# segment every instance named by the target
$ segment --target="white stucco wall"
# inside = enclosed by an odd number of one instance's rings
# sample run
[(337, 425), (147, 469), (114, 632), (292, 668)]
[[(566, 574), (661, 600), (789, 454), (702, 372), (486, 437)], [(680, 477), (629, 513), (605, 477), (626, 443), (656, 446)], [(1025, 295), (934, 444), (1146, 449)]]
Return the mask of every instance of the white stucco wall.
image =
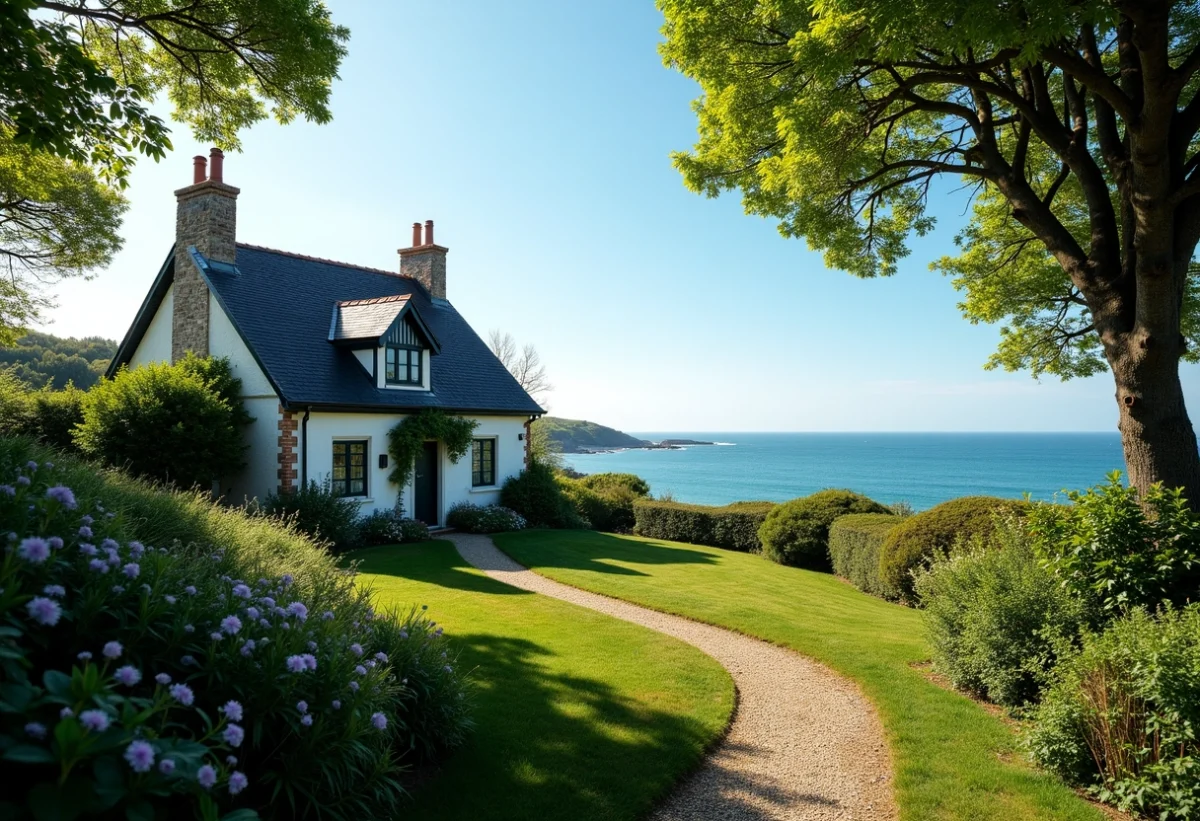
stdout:
[(220, 485), (222, 494), (232, 503), (240, 503), (247, 499), (264, 496), (278, 487), (278, 472), (279, 400), (263, 372), (242, 340), (235, 327), (214, 296), (210, 293), (209, 316), (209, 351), (212, 356), (228, 358), (234, 375), (242, 381), (242, 397), (247, 410), (255, 421), (249, 425), (245, 433), (246, 442), (249, 446), (246, 455), (247, 465), (238, 475), (223, 478)]
[(171, 358), (174, 285), (168, 287), (167, 292), (140, 343), (130, 359), (129, 368), (133, 369), (154, 362), (169, 362)]
[[(378, 454), (387, 452), (387, 432), (403, 417), (399, 415), (360, 413), (323, 413), (313, 412), (307, 424), (307, 475), (310, 480), (321, 482), (332, 473), (332, 442), (337, 439), (364, 439), (368, 441), (367, 468), (368, 495), (360, 501), (362, 513), (394, 507), (399, 494), (406, 512), (411, 516), (414, 505), (412, 481), (401, 492), (386, 479), (393, 466), (381, 469), (378, 464)], [(441, 453), (439, 476), (439, 519), (444, 519), (445, 512), (456, 503), (466, 501), (481, 504), (499, 503), (499, 488), (507, 477), (519, 473), (524, 465), (525, 441), (517, 439), (524, 431), (524, 417), (472, 416), (478, 423), (475, 433), (476, 438), (496, 438), (496, 484), (490, 488), (472, 488), (470, 453), (454, 465)], [(306, 442), (300, 441), (301, 453), (306, 446)]]

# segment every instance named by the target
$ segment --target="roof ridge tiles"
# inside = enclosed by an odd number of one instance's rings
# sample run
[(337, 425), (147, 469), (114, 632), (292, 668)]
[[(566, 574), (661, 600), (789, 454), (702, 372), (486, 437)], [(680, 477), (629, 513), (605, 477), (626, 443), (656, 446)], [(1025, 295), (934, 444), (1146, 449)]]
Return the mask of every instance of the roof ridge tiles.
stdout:
[(309, 255), (243, 242), (237, 242), (236, 246), (255, 250), (278, 254), (300, 259), (334, 265), (397, 278), (412, 280), (412, 277), (399, 274), (398, 272), (336, 260)]

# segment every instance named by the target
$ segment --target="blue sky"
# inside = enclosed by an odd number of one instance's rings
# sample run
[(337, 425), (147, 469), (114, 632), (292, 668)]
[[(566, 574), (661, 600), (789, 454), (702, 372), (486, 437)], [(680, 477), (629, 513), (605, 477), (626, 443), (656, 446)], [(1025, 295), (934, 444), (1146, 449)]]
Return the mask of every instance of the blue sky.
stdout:
[[(650, 0), (581, 4), (541, 0), (374, 3), (333, 0), (334, 19), (351, 28), (350, 54), (334, 87), (332, 125), (262, 123), (245, 134), (243, 153), (227, 156), (225, 179), (241, 188), (237, 229), (241, 241), (383, 268), (397, 268), (396, 248), (407, 245), (412, 221), (436, 220), (438, 242), (449, 246), (448, 297), (482, 335), (495, 326), (539, 347), (556, 389), (546, 397), (552, 412), (634, 430), (1114, 430), (1117, 418), (1110, 375), (1065, 383), (981, 370), (999, 331), (962, 320), (950, 282), (928, 270), (929, 261), (949, 250), (966, 203), (946, 186), (935, 233), (921, 240), (893, 279), (863, 281), (827, 268), (801, 241), (782, 239), (771, 221), (744, 215), (737, 195), (709, 201), (687, 191), (667, 155), (695, 142), (694, 83), (663, 67), (656, 51), (661, 17)], [(191, 156), (208, 150), (177, 126), (174, 153), (158, 164), (143, 160), (130, 180), (125, 249), (92, 281), (63, 283), (47, 330), (62, 335), (123, 336), (174, 237), (174, 189), (190, 183)], [(1191, 408), (1200, 407), (1198, 367), (1184, 366)]]

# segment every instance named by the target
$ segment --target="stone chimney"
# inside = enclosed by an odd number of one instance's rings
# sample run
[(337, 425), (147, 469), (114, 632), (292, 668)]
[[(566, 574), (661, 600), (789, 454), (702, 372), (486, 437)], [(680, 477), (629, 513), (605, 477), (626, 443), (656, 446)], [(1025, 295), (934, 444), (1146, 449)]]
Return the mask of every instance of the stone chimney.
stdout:
[(446, 299), (446, 256), (449, 248), (434, 244), (434, 224), (432, 220), (427, 220), (424, 225), (424, 237), (420, 223), (413, 223), (412, 247), (399, 249), (400, 261), (400, 274), (417, 280), (423, 284), (433, 298)]
[(236, 198), (240, 192), (238, 188), (225, 184), (223, 180), (223, 152), (213, 147), (208, 161), (204, 156), (196, 156), (193, 161), (194, 175), (193, 184), (175, 191), (177, 206), (172, 329), (172, 362), (182, 359), (188, 350), (199, 356), (208, 356), (209, 324), (209, 291), (188, 250), (192, 247), (209, 260), (236, 263)]

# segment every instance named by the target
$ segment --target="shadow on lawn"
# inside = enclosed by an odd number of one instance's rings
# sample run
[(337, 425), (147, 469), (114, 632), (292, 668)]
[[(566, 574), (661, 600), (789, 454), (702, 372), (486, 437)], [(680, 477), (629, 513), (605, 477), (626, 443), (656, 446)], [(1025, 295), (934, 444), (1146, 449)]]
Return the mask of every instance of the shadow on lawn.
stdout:
[[(605, 681), (551, 669), (552, 649), (525, 639), (484, 634), (456, 635), (454, 644), (461, 649), (460, 665), (473, 668), (477, 724), (472, 740), (448, 761), (442, 773), (414, 795), (414, 807), (420, 817), (444, 819), (641, 819), (699, 759), (707, 738), (703, 725), (691, 718), (652, 708), (617, 691)], [(733, 798), (702, 792), (724, 812), (737, 810), (736, 818), (748, 820), (771, 817)], [(775, 785), (749, 783), (738, 773), (722, 782), (725, 787), (775, 795), (784, 803), (788, 790)]]
[(430, 573), (427, 566), (406, 561), (405, 551), (416, 551), (428, 548), (432, 543), (427, 542), (414, 545), (394, 545), (364, 549), (355, 555), (358, 573), (405, 578), (463, 591), (495, 595), (514, 595), (529, 596), (533, 593), (494, 580), (473, 570), (457, 553), (450, 542), (438, 543), (453, 556), (453, 565), (449, 567), (438, 567), (436, 573)]
[[(520, 539), (522, 556), (528, 556), (536, 567), (556, 567), (564, 569), (591, 571), (615, 575), (646, 576), (651, 575), (634, 568), (610, 563), (616, 561), (634, 565), (665, 565), (669, 564), (716, 565), (717, 559), (708, 553), (653, 540), (630, 541), (619, 536), (595, 531), (564, 531), (547, 530), (498, 535), (492, 539), (502, 550), (508, 537)], [(570, 550), (561, 550), (565, 544)]]

